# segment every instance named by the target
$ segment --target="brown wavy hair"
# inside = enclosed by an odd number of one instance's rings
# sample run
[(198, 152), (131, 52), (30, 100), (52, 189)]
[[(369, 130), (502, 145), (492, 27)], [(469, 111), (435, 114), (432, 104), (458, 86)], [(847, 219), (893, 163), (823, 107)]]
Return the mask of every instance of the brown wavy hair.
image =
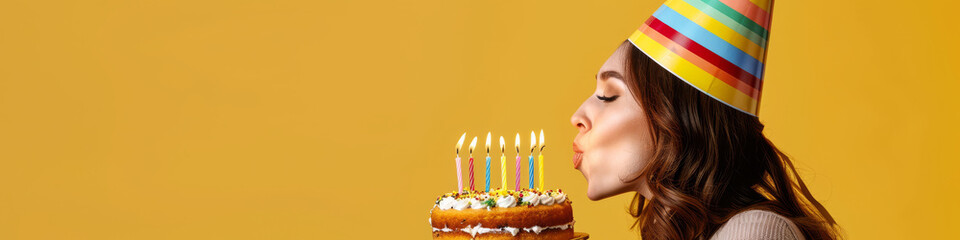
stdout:
[(627, 85), (640, 103), (649, 122), (655, 151), (649, 163), (635, 175), (628, 178), (624, 182), (645, 181), (652, 195), (648, 200), (637, 192), (628, 211), (637, 220), (631, 228), (638, 228), (642, 239), (707, 239), (724, 223), (737, 213), (753, 209), (769, 210), (792, 220), (807, 239), (837, 239), (841, 237), (839, 227), (825, 208), (811, 195), (788, 156), (775, 147), (763, 134), (764, 125), (755, 117), (730, 107), (697, 90), (660, 66), (635, 47), (631, 45), (626, 61)]

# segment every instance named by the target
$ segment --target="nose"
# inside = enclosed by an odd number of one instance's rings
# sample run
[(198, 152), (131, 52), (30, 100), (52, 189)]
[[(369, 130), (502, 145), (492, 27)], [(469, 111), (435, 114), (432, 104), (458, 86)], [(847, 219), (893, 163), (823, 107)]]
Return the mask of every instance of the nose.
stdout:
[(571, 119), (571, 124), (576, 127), (577, 127), (579, 132), (582, 133), (589, 131), (591, 127), (591, 123), (587, 117), (584, 110), (584, 106), (582, 104), (572, 116)]

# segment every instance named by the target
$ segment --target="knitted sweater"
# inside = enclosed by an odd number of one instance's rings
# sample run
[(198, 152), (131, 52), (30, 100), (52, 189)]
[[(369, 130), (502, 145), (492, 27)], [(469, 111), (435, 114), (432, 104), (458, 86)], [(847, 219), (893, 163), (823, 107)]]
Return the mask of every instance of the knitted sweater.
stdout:
[(715, 240), (739, 239), (772, 240), (803, 240), (804, 236), (799, 229), (793, 222), (786, 218), (773, 212), (764, 210), (748, 210), (735, 215), (720, 227), (713, 235), (710, 239)]

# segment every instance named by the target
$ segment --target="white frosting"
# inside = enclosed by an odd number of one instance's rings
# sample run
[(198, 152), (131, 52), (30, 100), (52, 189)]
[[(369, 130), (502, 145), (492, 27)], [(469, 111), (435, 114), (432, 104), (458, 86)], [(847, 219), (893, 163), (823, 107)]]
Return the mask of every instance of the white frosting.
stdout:
[[(469, 233), (471, 236), (475, 237), (478, 232), (479, 232), (482, 225), (483, 224), (478, 224), (478, 225), (474, 227), (468, 226), (465, 228), (461, 229), (461, 231)], [(488, 230), (487, 232), (489, 232)]]
[(563, 193), (555, 192), (554, 194), (553, 192), (553, 197), (555, 200), (555, 202), (559, 204), (564, 202), (566, 199), (566, 195)]
[[(476, 237), (477, 234), (496, 233), (505, 232), (509, 233), (514, 236), (519, 233), (520, 229), (512, 227), (494, 228), (483, 228), (481, 223), (476, 226), (468, 226), (459, 230), (471, 234), (472, 237)], [(571, 221), (570, 223), (564, 224), (545, 227), (535, 226), (528, 228), (521, 229), (526, 232), (532, 232), (538, 234), (543, 231), (553, 229), (566, 230), (573, 227), (575, 221)], [(434, 232), (438, 231), (449, 232), (454, 231), (446, 226), (443, 229), (433, 228)]]
[(479, 201), (475, 199), (471, 199), (470, 202), (470, 208), (475, 209), (480, 209), (485, 207), (486, 206)]
[(535, 206), (539, 204), (538, 198), (539, 196), (535, 193), (531, 192), (528, 192), (523, 196), (522, 200), (527, 203), (531, 205), (529, 206)]
[(442, 210), (448, 210), (452, 208), (453, 206), (457, 201), (457, 200), (452, 197), (447, 197), (445, 198), (444, 198), (439, 202), (438, 207)]
[(516, 200), (513, 196), (509, 195), (505, 196), (503, 196), (498, 198), (496, 202), (497, 206), (502, 208), (506, 208), (513, 207), (516, 205)]
[(473, 199), (459, 199), (461, 200), (457, 200), (453, 207), (453, 209), (460, 210), (462, 210), (466, 208), (470, 205), (470, 200), (475, 200)]
[(510, 232), (512, 236), (516, 236), (517, 233), (519, 233), (519, 228), (508, 227), (504, 227), (503, 229), (508, 232)]
[(500, 229), (488, 228), (482, 228), (482, 227), (477, 230), (477, 234), (484, 234), (497, 231), (500, 231)]
[[(451, 196), (442, 197), (435, 205), (435, 207), (444, 210), (485, 209), (489, 210), (496, 207), (505, 208), (516, 207), (521, 205), (532, 206), (530, 207), (541, 205), (550, 206), (554, 204), (560, 204), (567, 201), (567, 196), (563, 193), (555, 191), (540, 193), (533, 191), (514, 192), (510, 191), (509, 193), (499, 192), (482, 193), (469, 195)], [(519, 193), (522, 197), (515, 195)], [(489, 200), (493, 203), (485, 202)]]
[(570, 228), (574, 225), (575, 221), (571, 221), (570, 223), (552, 226), (545, 227), (535, 226), (528, 228), (523, 228), (524, 231), (529, 232), (533, 232), (538, 234), (542, 231), (546, 230), (553, 229), (565, 230)]
[(540, 204), (549, 206), (554, 204), (554, 198), (550, 196), (545, 194), (546, 195), (540, 195), (539, 200)]

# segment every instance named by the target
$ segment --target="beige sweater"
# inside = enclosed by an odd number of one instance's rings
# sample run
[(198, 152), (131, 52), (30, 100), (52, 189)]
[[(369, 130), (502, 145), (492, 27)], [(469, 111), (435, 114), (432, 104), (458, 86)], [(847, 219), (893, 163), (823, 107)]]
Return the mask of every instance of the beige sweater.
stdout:
[(710, 239), (720, 240), (735, 239), (778, 240), (804, 240), (803, 235), (797, 226), (790, 220), (780, 215), (770, 211), (762, 210), (748, 210), (735, 215), (718, 229)]

